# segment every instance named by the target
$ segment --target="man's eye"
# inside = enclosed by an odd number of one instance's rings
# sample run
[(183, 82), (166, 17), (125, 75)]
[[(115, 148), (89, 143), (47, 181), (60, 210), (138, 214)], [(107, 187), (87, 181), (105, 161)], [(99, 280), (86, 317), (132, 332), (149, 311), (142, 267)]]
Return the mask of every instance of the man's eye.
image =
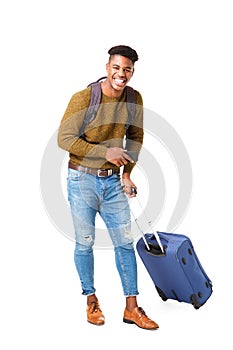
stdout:
[[(126, 73), (132, 73), (132, 69), (130, 68), (122, 68), (122, 70)], [(112, 67), (112, 68), (117, 71), (119, 71), (121, 67), (115, 66)]]

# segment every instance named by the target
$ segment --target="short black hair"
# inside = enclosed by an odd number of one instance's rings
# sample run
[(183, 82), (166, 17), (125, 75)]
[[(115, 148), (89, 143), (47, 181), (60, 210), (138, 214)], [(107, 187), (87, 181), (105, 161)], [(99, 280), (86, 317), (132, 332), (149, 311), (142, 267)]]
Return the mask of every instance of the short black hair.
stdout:
[(116, 54), (129, 58), (134, 64), (138, 59), (138, 55), (136, 51), (130, 47), (128, 46), (123, 45), (119, 45), (111, 48), (108, 52), (109, 55), (111, 56)]

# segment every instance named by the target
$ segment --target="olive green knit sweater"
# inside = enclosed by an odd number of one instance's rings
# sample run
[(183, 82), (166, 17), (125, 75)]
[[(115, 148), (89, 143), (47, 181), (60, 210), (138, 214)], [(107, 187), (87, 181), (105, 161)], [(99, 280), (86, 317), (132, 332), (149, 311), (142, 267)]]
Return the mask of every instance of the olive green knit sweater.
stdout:
[[(102, 93), (101, 102), (96, 117), (84, 130), (84, 138), (79, 137), (81, 127), (84, 119), (85, 113), (90, 103), (91, 95), (91, 88), (89, 87), (73, 95), (68, 105), (60, 125), (58, 133), (58, 145), (70, 153), (70, 160), (74, 163), (87, 167), (110, 169), (108, 168), (117, 169), (115, 165), (107, 161), (105, 157), (107, 148), (112, 147), (120, 147), (126, 149), (134, 154), (134, 160), (136, 161), (142, 145), (143, 139), (143, 102), (140, 93), (136, 91), (136, 112), (132, 122), (127, 131), (127, 138), (125, 137), (126, 131), (126, 126), (128, 119), (128, 114), (126, 102), (126, 92), (125, 90), (119, 98), (112, 98), (107, 96)], [(124, 167), (124, 172), (130, 173), (135, 164), (129, 163)]]

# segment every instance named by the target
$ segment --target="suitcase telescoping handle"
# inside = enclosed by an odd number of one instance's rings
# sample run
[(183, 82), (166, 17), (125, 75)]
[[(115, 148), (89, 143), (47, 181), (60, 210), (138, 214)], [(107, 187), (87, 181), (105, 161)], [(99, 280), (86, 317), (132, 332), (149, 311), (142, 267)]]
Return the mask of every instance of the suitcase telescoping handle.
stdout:
[[(148, 218), (140, 201), (137, 196), (136, 198), (137, 200), (139, 205), (142, 210), (144, 216), (150, 228), (152, 233), (153, 233), (160, 248), (163, 254), (164, 254), (164, 249), (159, 236), (156, 230), (155, 232), (152, 226), (151, 222)], [(138, 223), (137, 219), (134, 214), (132, 210), (131, 211), (131, 212), (133, 216), (138, 228), (141, 233), (143, 239), (145, 243), (147, 250), (151, 250), (151, 249), (146, 239), (145, 235), (143, 231)], [(137, 194), (137, 192), (136, 188), (132, 187), (131, 188), (131, 192), (133, 195), (133, 193)]]

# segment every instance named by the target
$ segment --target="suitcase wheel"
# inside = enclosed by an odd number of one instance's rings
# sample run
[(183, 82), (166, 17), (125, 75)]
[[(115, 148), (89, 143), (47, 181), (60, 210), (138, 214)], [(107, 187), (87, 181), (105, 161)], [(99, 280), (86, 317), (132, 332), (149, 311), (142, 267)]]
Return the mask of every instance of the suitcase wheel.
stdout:
[(199, 301), (196, 295), (194, 294), (193, 293), (190, 297), (190, 302), (196, 310), (197, 309), (198, 309), (202, 306)]
[(159, 287), (155, 286), (158, 293), (162, 300), (165, 301), (168, 299), (164, 293)]

